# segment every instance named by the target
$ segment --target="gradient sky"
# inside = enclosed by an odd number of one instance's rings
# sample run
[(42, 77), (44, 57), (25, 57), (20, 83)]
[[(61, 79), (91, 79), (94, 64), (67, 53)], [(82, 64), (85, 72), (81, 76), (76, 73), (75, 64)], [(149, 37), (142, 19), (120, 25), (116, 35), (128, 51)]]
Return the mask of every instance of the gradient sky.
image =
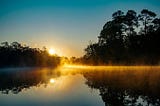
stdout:
[(97, 42), (97, 37), (106, 21), (110, 20), (112, 13), (117, 10), (121, 10), (125, 12), (129, 9), (133, 9), (138, 12), (145, 8), (160, 14), (160, 0), (0, 0), (0, 42), (6, 41), (10, 42), (17, 41), (21, 43), (29, 45), (29, 46), (42, 48), (44, 45), (48, 48), (54, 48), (58, 54), (66, 56), (82, 56), (84, 53), (84, 49), (91, 40)]

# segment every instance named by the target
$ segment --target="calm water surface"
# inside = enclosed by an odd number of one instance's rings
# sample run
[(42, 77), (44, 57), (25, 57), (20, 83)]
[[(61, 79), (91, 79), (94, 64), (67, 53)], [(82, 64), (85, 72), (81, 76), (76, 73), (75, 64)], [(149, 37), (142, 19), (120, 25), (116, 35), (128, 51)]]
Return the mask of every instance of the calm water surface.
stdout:
[(142, 67), (137, 68), (133, 67), (128, 68), (118, 67), (114, 68), (98, 67), (71, 66), (70, 66), (66, 66), (55, 69), (43, 68), (12, 68), (0, 69), (0, 106), (160, 106), (160, 68), (150, 67)]

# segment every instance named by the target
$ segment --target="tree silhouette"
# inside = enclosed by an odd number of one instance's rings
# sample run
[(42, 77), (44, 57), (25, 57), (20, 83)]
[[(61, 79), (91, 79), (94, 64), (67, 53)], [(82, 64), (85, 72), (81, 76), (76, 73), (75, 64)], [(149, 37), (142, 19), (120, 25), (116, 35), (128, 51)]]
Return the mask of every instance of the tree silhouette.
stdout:
[(50, 56), (46, 50), (47, 49), (41, 50), (37, 48), (29, 48), (31, 47), (24, 45), (23, 47), (20, 43), (16, 42), (12, 42), (10, 45), (8, 42), (2, 42), (0, 48), (0, 67), (15, 67), (32, 66), (44, 66), (42, 67), (46, 66), (55, 67), (60, 64), (60, 57), (56, 56)]
[(143, 9), (139, 15), (133, 10), (128, 10), (125, 15), (125, 13), (120, 10), (112, 14), (112, 20), (108, 21), (103, 27), (103, 28), (100, 33), (100, 36), (98, 36), (98, 42), (93, 44), (89, 44), (85, 50), (85, 52), (84, 59), (85, 63), (91, 63), (90, 60), (94, 63), (109, 64), (121, 64), (126, 65), (141, 64), (139, 65), (149, 64), (154, 65), (159, 64), (160, 60), (159, 52), (160, 54), (160, 48), (157, 46), (160, 45), (160, 36), (159, 38), (160, 30), (160, 23), (159, 18), (156, 18), (156, 14), (153, 12), (146, 9)]
[(138, 22), (137, 13), (133, 10), (128, 10), (128, 12), (126, 13), (125, 20), (126, 29), (125, 27), (126, 31), (126, 32), (128, 36), (135, 35), (135, 31), (133, 30), (136, 28), (133, 28), (138, 26)]
[(145, 34), (149, 33), (149, 29), (153, 29), (153, 28), (151, 24), (154, 18), (155, 16), (156, 18), (156, 14), (153, 12), (146, 9), (143, 9), (141, 12), (140, 16), (139, 14), (139, 20), (141, 20), (144, 26), (144, 34), (147, 35)]

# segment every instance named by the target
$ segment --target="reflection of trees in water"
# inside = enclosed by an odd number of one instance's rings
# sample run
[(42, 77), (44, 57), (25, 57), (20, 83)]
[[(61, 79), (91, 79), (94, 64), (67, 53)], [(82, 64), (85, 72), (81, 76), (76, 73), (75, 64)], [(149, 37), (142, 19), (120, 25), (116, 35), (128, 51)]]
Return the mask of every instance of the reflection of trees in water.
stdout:
[(105, 103), (106, 106), (143, 106), (146, 102), (146, 105), (150, 106), (151, 104), (155, 106), (159, 106), (160, 104), (160, 71), (158, 70), (137, 70), (135, 71), (111, 71), (91, 72), (85, 73), (83, 74), (86, 79), (87, 79), (86, 83), (89, 87), (93, 89), (97, 89), (100, 91), (100, 95)]
[[(118, 70), (106, 71), (92, 71), (82, 70), (78, 71), (78, 69), (75, 73), (75, 71), (69, 71), (70, 73), (68, 74), (73, 74), (74, 75), (78, 73), (81, 73), (86, 79), (86, 84), (92, 89), (97, 89), (100, 91), (100, 95), (105, 103), (106, 106), (140, 106), (144, 105), (144, 103), (149, 106), (159, 106), (160, 104), (160, 70), (133, 70), (126, 71), (128, 70), (124, 70), (116, 71)], [(46, 69), (32, 69), (34, 70), (20, 71), (16, 71), (0, 72), (0, 90), (3, 93), (8, 94), (11, 90), (11, 92), (16, 94), (20, 92), (24, 89), (29, 89), (30, 87), (37, 86), (43, 84), (46, 86), (50, 78), (54, 78), (64, 74), (65, 75), (67, 74), (62, 73), (59, 71), (52, 70)]]
[[(20, 92), (24, 89), (27, 89), (34, 86), (38, 86), (42, 84), (44, 84), (44, 86), (46, 86), (48, 82), (50, 77), (52, 76), (54, 77), (58, 76), (58, 73), (55, 74), (55, 70), (54, 72), (51, 68), (51, 70), (46, 69), (48, 70), (43, 69), (45, 70), (40, 70), (36, 69), (38, 70), (26, 70), (28, 71), (23, 70), (14, 72), (1, 72), (0, 75), (0, 91), (2, 91), (2, 93), (7, 94), (8, 94), (10, 90), (12, 93), (16, 94)], [(55, 75), (57, 76), (53, 76), (53, 74)]]

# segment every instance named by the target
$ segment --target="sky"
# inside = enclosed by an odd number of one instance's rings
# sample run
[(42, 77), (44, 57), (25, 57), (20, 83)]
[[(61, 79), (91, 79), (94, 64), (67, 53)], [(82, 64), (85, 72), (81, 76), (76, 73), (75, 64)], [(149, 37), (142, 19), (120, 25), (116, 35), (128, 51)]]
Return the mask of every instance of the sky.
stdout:
[(130, 9), (134, 10), (138, 13), (143, 9), (148, 9), (155, 12), (155, 13), (160, 14), (160, 0), (0, 0), (0, 42), (8, 41), (9, 42), (13, 42), (15, 41), (34, 47), (42, 48), (44, 45), (47, 49), (51, 48), (55, 49), (56, 53), (61, 56), (66, 56), (70, 57), (74, 56), (79, 57), (84, 55), (84, 49), (88, 45), (90, 40), (96, 42), (100, 32), (103, 26), (107, 21), (111, 20), (112, 13), (118, 10), (121, 10), (125, 12)]

